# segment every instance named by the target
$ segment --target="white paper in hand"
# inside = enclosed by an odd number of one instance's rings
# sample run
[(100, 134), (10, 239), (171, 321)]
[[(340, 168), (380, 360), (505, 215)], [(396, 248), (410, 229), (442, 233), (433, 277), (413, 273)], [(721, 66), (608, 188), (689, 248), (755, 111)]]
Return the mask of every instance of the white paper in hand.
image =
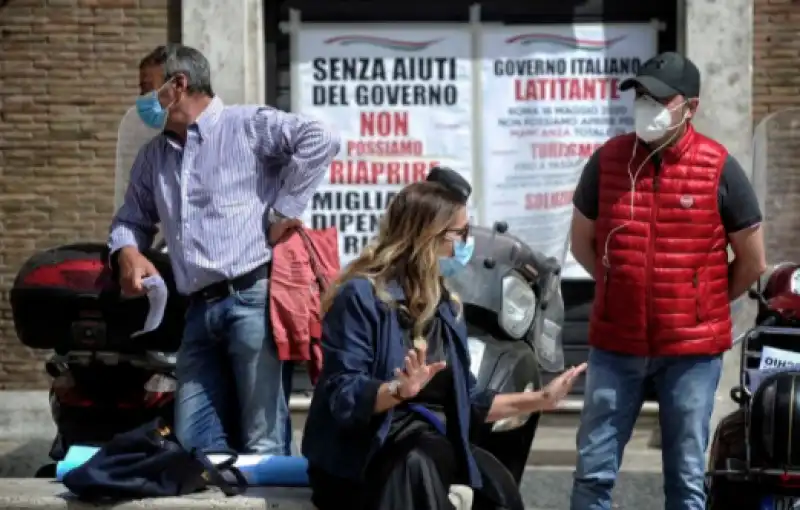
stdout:
[(155, 275), (143, 279), (142, 283), (147, 293), (146, 293), (149, 304), (149, 308), (143, 329), (132, 334), (132, 338), (134, 338), (154, 330), (160, 325), (163, 318), (168, 296), (168, 291), (165, 283), (159, 275)]

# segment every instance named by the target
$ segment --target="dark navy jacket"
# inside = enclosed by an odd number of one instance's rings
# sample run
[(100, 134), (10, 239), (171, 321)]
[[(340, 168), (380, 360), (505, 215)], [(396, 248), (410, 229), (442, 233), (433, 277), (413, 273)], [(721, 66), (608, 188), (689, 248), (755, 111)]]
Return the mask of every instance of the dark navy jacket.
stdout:
[[(406, 351), (403, 342), (404, 334), (398, 322), (397, 313), (377, 298), (371, 283), (367, 279), (359, 278), (344, 283), (323, 321), (323, 369), (313, 396), (305, 427), (302, 450), (311, 465), (337, 476), (361, 482), (369, 461), (384, 442), (388, 432), (392, 411), (375, 415), (374, 408), (379, 386), (393, 379), (395, 369), (403, 366)], [(437, 312), (447, 326), (444, 333), (450, 346), (447, 361), (452, 370), (461, 436), (461, 446), (467, 460), (470, 486), (480, 489), (481, 481), (468, 443), (470, 422), (485, 419), (494, 397), (494, 391), (477, 391), (476, 380), (470, 371), (466, 324), (457, 318), (451, 303), (442, 303)], [(388, 289), (392, 299), (403, 300), (403, 292), (397, 284)]]

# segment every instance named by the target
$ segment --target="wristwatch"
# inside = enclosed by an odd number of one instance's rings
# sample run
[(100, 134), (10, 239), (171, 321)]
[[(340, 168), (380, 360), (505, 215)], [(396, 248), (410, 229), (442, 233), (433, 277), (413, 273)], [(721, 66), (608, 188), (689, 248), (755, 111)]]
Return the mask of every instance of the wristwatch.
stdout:
[(269, 224), (279, 223), (288, 219), (290, 219), (272, 208), (270, 208), (268, 214), (268, 220)]
[(405, 400), (399, 393), (401, 386), (401, 382), (397, 380), (392, 380), (394, 381), (389, 382), (387, 387), (390, 395), (394, 398), (398, 400)]

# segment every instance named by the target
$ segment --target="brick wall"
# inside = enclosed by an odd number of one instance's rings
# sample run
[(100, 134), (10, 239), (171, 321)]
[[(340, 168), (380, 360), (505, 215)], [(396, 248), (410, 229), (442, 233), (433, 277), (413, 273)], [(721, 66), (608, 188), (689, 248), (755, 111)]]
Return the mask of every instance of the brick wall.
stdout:
[[(789, 108), (800, 108), (800, 12), (800, 3), (796, 0), (755, 0), (754, 39), (754, 123), (758, 123), (767, 114)], [(768, 149), (771, 168), (765, 214), (767, 221), (765, 226), (768, 260), (774, 262), (785, 260), (800, 261), (800, 243), (797, 239), (800, 228), (800, 147), (800, 131), (789, 122), (780, 122), (770, 133), (769, 137), (773, 142)], [(800, 113), (793, 115), (800, 122)]]
[[(40, 387), (47, 381), (39, 361), (45, 355), (22, 347), (15, 338), (8, 305), (8, 291), (19, 264), (34, 251), (76, 240), (103, 239), (112, 210), (115, 128), (122, 113), (129, 107), (137, 89), (137, 64), (142, 55), (168, 38), (168, 0), (4, 0), (0, 9), (0, 353), (0, 389)], [(800, 2), (793, 0), (755, 0), (754, 55), (754, 122), (773, 111), (800, 105)], [(781, 213), (788, 223), (771, 229), (794, 238), (800, 229), (800, 166), (794, 171), (793, 161), (800, 161), (800, 147), (787, 155), (787, 170), (769, 192), (775, 198), (767, 207), (768, 216), (775, 216), (776, 207), (795, 207), (797, 220)], [(782, 241), (780, 236), (771, 235), (771, 259), (794, 257), (800, 261), (800, 243)]]
[[(138, 60), (154, 47), (167, 41), (167, 0), (5, 0), (0, 8), (0, 389), (43, 387), (47, 380), (40, 360), (48, 353), (38, 353), (24, 347), (16, 340), (8, 303), (8, 290), (19, 266), (32, 252), (68, 242), (104, 239), (112, 211), (116, 126), (138, 92)], [(42, 320), (47, 320), (47, 311), (42, 309)]]

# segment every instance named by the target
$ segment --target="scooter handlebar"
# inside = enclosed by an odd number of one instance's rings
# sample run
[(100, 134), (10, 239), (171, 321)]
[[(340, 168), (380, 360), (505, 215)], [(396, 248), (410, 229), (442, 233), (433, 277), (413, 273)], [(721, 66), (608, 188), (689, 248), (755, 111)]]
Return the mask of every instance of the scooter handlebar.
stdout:
[(546, 272), (554, 275), (558, 275), (561, 269), (560, 265), (558, 261), (555, 257), (548, 257), (543, 261), (542, 265), (542, 269)]
[(759, 325), (762, 327), (771, 327), (776, 325), (777, 323), (778, 318), (776, 316), (772, 315), (768, 317)]

